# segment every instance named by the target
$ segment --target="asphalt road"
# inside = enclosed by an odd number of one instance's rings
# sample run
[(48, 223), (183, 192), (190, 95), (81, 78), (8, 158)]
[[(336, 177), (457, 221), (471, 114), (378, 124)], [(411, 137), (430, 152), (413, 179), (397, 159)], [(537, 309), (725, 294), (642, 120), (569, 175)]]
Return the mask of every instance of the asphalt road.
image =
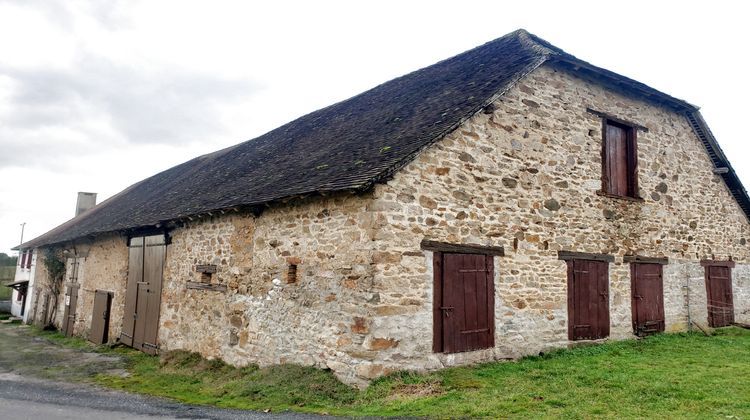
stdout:
[(288, 418), (297, 419), (320, 418), (296, 413), (263, 413), (240, 410), (232, 410), (182, 404), (163, 399), (149, 397), (109, 390), (82, 384), (63, 383), (22, 377), (14, 374), (5, 373), (0, 375), (0, 419), (29, 420), (52, 419), (203, 419), (231, 420), (238, 419), (269, 419)]
[(29, 327), (18, 325), (0, 325), (0, 420), (95, 419), (265, 419), (289, 418), (296, 419), (321, 418), (316, 416), (293, 413), (268, 413), (188, 405), (165, 399), (134, 394), (102, 388), (91, 383), (88, 379), (99, 373), (126, 374), (123, 360), (115, 356), (62, 347), (29, 333)]

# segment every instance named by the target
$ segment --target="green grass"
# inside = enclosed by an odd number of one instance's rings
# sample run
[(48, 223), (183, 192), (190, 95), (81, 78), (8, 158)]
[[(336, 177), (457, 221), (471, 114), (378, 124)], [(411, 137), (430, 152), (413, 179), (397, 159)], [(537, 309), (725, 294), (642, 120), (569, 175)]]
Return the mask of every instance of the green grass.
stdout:
[[(750, 417), (750, 331), (737, 328), (726, 328), (709, 337), (697, 334), (664, 334), (641, 340), (630, 340), (557, 351), (542, 356), (525, 358), (517, 362), (499, 362), (444, 370), (428, 374), (397, 373), (376, 381), (366, 390), (358, 391), (341, 384), (329, 371), (291, 365), (286, 365), (260, 369), (256, 367), (235, 368), (218, 361), (208, 361), (193, 353), (171, 352), (159, 358), (122, 348), (110, 350), (127, 358), (130, 377), (98, 375), (97, 383), (120, 389), (172, 398), (183, 402), (249, 409), (290, 410), (345, 415), (363, 415), (453, 417), (714, 417), (735, 418)], [(55, 337), (61, 344), (71, 339)]]
[(4, 282), (0, 282), (0, 300), (10, 300), (12, 295), (12, 288), (8, 287), (4, 285)]
[(82, 338), (74, 336), (70, 337), (65, 336), (64, 334), (56, 330), (45, 330), (35, 326), (29, 326), (35, 335), (42, 337), (58, 345), (65, 347), (82, 350), (102, 352), (106, 352), (110, 349), (106, 346), (96, 346)]

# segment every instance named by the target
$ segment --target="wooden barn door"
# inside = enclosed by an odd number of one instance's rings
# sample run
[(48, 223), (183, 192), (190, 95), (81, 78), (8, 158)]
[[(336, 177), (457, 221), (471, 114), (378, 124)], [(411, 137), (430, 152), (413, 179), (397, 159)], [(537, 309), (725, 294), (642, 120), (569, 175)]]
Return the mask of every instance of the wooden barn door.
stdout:
[(62, 329), (63, 334), (69, 337), (73, 335), (76, 317), (76, 310), (79, 285), (77, 284), (69, 284), (66, 288)]
[(731, 268), (727, 266), (710, 265), (705, 267), (705, 271), (707, 292), (709, 326), (716, 328), (731, 325), (734, 321), (734, 314), (731, 273)]
[(436, 289), (437, 309), (439, 313), (439, 321), (435, 326), (441, 330), (436, 332), (437, 337), (435, 350), (450, 353), (469, 351), (494, 347), (494, 290), (493, 257), (486, 255), (445, 253), (438, 256), (440, 260), (438, 266), (440, 279), (439, 290)]
[(148, 353), (156, 353), (158, 348), (157, 344), (163, 269), (166, 252), (166, 244), (164, 235), (148, 236), (131, 238), (130, 246), (128, 283), (126, 293), (125, 309), (121, 341), (125, 344)]
[(64, 311), (62, 323), (62, 332), (69, 337), (73, 335), (76, 318), (77, 301), (79, 288), (78, 278), (79, 274), (80, 262), (78, 258), (68, 258), (68, 267), (69, 273), (66, 285), (66, 291), (63, 304), (64, 304)]
[(103, 344), (108, 341), (109, 319), (111, 306), (112, 294), (111, 292), (96, 290), (94, 300), (91, 327), (89, 337), (89, 341), (95, 344)]
[(599, 261), (579, 260), (568, 260), (568, 328), (570, 340), (597, 339), (604, 338), (609, 335), (610, 323), (609, 314), (608, 263)]
[(632, 263), (631, 268), (632, 317), (634, 333), (640, 336), (663, 332), (665, 328), (663, 296), (663, 273), (661, 264), (645, 263)]

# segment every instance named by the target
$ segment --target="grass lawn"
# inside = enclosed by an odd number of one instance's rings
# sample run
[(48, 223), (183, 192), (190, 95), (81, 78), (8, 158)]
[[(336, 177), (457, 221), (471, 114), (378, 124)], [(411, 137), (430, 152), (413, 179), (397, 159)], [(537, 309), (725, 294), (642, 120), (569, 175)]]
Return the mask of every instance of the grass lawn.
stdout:
[(377, 380), (365, 391), (356, 391), (338, 382), (330, 372), (298, 366), (280, 366), (264, 369), (253, 367), (238, 369), (185, 352), (172, 352), (157, 358), (126, 349), (108, 350), (126, 356), (132, 376), (124, 377), (98, 375), (97, 383), (120, 389), (173, 398), (185, 402), (239, 408), (301, 411), (345, 415), (375, 415), (449, 417), (716, 417), (735, 418), (750, 417), (750, 331), (737, 328), (725, 328), (710, 337), (697, 334), (665, 334), (637, 341), (631, 340), (558, 351), (539, 357), (529, 357), (516, 362), (489, 363), (470, 367), (454, 368), (423, 375), (401, 373)]
[(5, 282), (0, 281), (0, 300), (9, 300), (11, 299), (12, 289), (9, 287), (4, 286)]

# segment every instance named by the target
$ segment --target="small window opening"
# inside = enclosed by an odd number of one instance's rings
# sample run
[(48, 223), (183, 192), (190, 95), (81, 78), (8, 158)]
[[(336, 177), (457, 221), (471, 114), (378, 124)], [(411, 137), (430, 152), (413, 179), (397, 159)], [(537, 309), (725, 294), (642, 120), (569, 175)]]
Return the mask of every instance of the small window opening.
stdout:
[(202, 283), (210, 284), (212, 279), (212, 273), (202, 272), (204, 273), (200, 273), (200, 279)]
[(289, 264), (287, 274), (287, 283), (289, 284), (296, 283), (297, 281), (297, 264)]

